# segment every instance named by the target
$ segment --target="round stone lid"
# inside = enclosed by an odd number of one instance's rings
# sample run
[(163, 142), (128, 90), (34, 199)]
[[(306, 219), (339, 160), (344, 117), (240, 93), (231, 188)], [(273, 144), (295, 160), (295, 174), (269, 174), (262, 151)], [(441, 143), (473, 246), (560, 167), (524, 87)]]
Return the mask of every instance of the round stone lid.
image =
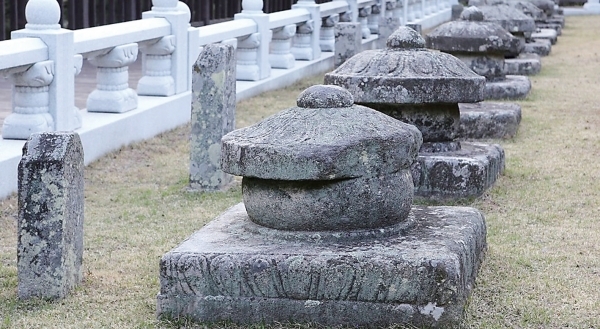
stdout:
[(383, 103), (406, 104), (477, 102), (483, 100), (485, 78), (476, 74), (457, 58), (445, 53), (425, 49), (425, 40), (415, 31), (407, 27), (400, 27), (387, 39), (387, 49), (363, 51), (352, 57), (335, 70), (325, 75), (325, 83), (341, 86), (350, 91), (356, 103)]
[(490, 53), (513, 54), (521, 52), (523, 46), (520, 39), (515, 37), (496, 23), (483, 21), (484, 17), (482, 12), (476, 7), (468, 7), (461, 13), (461, 20), (453, 21), (448, 22), (439, 26), (427, 35), (427, 47), (447, 52)]
[(353, 105), (353, 97), (348, 91), (336, 86), (317, 85), (309, 88), (299, 95), (296, 107), (285, 110), (251, 126), (230, 132), (222, 138), (221, 161), (221, 169), (225, 172), (235, 175), (277, 180), (334, 180), (390, 173), (409, 168), (415, 159), (422, 142), (422, 135), (416, 127), (401, 122), (377, 111), (358, 105)]
[(512, 33), (521, 33), (534, 32), (536, 28), (534, 19), (526, 15), (518, 9), (505, 4), (498, 4), (494, 5), (487, 5), (478, 7), (484, 14), (485, 21), (494, 22), (502, 26), (503, 28)]
[(531, 2), (522, 0), (512, 0), (510, 1), (502, 2), (508, 5), (517, 9), (526, 15), (536, 20), (540, 20), (545, 18), (544, 11)]

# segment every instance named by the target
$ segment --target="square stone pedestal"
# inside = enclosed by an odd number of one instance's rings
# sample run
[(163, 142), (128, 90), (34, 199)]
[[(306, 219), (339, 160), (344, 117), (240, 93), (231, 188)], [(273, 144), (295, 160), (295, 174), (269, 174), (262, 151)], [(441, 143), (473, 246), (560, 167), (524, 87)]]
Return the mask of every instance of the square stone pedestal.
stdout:
[(478, 197), (494, 184), (498, 176), (504, 172), (505, 162), (504, 150), (497, 144), (488, 144), (469, 142), (461, 142), (461, 150), (431, 153), (419, 153), (417, 160), (411, 169), (415, 190), (415, 198), (438, 200), (452, 200)]
[(473, 287), (476, 275), (486, 249), (486, 228), (483, 215), (477, 209), (461, 207), (414, 207), (406, 222), (381, 229), (344, 232), (296, 232), (275, 230), (256, 225), (249, 220), (244, 207), (241, 202), (227, 211), (194, 234), (180, 245), (163, 256), (160, 265), (160, 291), (157, 304), (158, 316), (168, 318), (186, 317), (201, 322), (232, 321), (237, 323), (310, 322), (333, 326), (341, 325), (369, 327), (379, 327), (399, 323), (408, 323), (418, 326), (442, 328), (456, 327), (460, 320), (466, 300)]
[(481, 102), (477, 103), (459, 103), (460, 113), (460, 120), (458, 136), (462, 139), (486, 139), (490, 138), (499, 139), (512, 138), (517, 134), (521, 119), (521, 106), (515, 103), (487, 102)]

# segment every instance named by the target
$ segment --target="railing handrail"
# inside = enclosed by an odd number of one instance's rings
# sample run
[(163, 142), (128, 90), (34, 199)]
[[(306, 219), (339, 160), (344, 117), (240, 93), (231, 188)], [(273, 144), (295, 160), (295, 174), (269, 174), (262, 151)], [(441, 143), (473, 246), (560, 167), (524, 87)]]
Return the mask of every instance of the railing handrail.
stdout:
[(350, 8), (347, 2), (343, 1), (334, 1), (326, 3), (320, 5), (320, 12), (322, 17), (327, 17), (336, 14), (346, 12), (351, 9)]
[(37, 38), (22, 38), (20, 39), (15, 39), (3, 41), (1, 42), (2, 46), (0, 48), (0, 70), (10, 69), (43, 61), (48, 60), (48, 47), (43, 41)]
[(204, 45), (247, 35), (257, 32), (258, 26), (252, 19), (239, 19), (238, 20), (234, 20), (210, 25), (196, 28), (200, 39), (199, 44)]
[(140, 42), (159, 38), (171, 34), (171, 25), (165, 18), (151, 18), (145, 19), (82, 29), (74, 31), (74, 41), (75, 53), (84, 54), (103, 49), (106, 49), (129, 43)]
[(269, 14), (269, 28), (272, 29), (284, 26), (291, 24), (295, 24), (308, 21), (311, 17), (309, 12), (307, 10), (298, 8), (299, 9), (292, 9), (278, 12)]

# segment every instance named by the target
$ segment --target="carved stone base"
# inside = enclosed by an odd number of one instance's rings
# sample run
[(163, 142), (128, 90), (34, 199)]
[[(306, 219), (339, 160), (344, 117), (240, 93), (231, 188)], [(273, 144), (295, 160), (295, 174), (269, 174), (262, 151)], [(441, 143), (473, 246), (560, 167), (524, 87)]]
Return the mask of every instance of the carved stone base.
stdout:
[(11, 113), (4, 121), (2, 127), (2, 138), (7, 139), (28, 139), (30, 135), (34, 133), (49, 132), (54, 130), (54, 125), (52, 116), (48, 113), (32, 114)]
[(506, 59), (504, 63), (504, 70), (505, 74), (510, 75), (533, 75), (538, 74), (541, 70), (541, 60), (539, 55), (530, 53), (532, 54), (520, 54), (517, 58)]
[(503, 149), (497, 144), (490, 145), (486, 144), (461, 142), (461, 150), (449, 152), (429, 153), (420, 153), (411, 170), (415, 187), (415, 199), (453, 200), (478, 197), (494, 184), (498, 176), (504, 172), (505, 162), (505, 155)]
[(165, 97), (175, 95), (175, 84), (174, 80), (172, 76), (144, 76), (138, 81), (137, 91), (138, 95), (149, 96), (161, 96)]
[(236, 64), (236, 76), (237, 80), (248, 81), (256, 81), (260, 80), (260, 70), (258, 66), (259, 65), (242, 65), (238, 64), (237, 66)]
[(484, 99), (489, 100), (511, 100), (522, 99), (526, 97), (531, 89), (531, 82), (528, 77), (516, 75), (507, 75), (504, 80), (496, 81), (487, 81), (485, 86)]
[(471, 291), (486, 248), (486, 228), (483, 216), (477, 209), (462, 207), (414, 207), (409, 216), (410, 226), (401, 231), (383, 229), (361, 235), (362, 231), (290, 232), (263, 228), (250, 222), (241, 202), (201, 229), (179, 246), (163, 256), (160, 267), (161, 289), (157, 299), (157, 315), (164, 318), (185, 317), (204, 322), (231, 321), (238, 323), (311, 322), (331, 326), (381, 327), (403, 322), (419, 327), (445, 328), (455, 327), (461, 318), (466, 300)]
[(137, 108), (137, 94), (133, 89), (129, 88), (128, 89), (117, 91), (94, 90), (89, 96), (87, 100), (87, 111), (90, 112), (123, 113)]
[(458, 134), (459, 138), (468, 139), (485, 139), (489, 138), (500, 139), (511, 138), (516, 135), (521, 119), (521, 108), (518, 104), (512, 103), (486, 102), (469, 104), (459, 104), (460, 112), (460, 124)]

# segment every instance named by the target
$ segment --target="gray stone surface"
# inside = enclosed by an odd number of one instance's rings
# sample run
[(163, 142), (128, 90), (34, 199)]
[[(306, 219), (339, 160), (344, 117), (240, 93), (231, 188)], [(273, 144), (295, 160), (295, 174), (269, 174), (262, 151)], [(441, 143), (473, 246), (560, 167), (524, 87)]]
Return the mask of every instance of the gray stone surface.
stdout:
[(521, 119), (521, 108), (518, 104), (512, 103), (486, 102), (480, 102), (471, 104), (463, 103), (459, 104), (460, 110), (460, 124), (458, 132), (459, 138), (464, 139), (501, 139), (512, 138), (516, 135)]
[(235, 53), (233, 46), (225, 44), (210, 44), (205, 46), (192, 69), (191, 141), (190, 162), (190, 187), (194, 190), (212, 191), (224, 188), (232, 182), (232, 176), (221, 171), (220, 166), (221, 138), (235, 128), (236, 88), (236, 79), (235, 70), (236, 66)]
[(82, 281), (82, 275), (84, 202), (83, 149), (79, 135), (75, 133), (53, 132), (32, 134), (23, 149), (23, 156), (18, 169), (18, 199), (19, 207), (17, 260), (18, 278), (18, 297), (22, 299), (37, 297), (52, 299), (63, 298)]
[(362, 28), (360, 23), (342, 22), (335, 24), (334, 30), (335, 36), (334, 65), (337, 67), (356, 54), (362, 51)]
[(519, 10), (506, 4), (499, 4), (495, 5), (483, 5), (478, 7), (483, 13), (486, 21), (493, 22), (498, 24), (511, 33), (521, 36), (525, 34), (534, 32), (536, 28), (534, 19), (526, 15)]
[(415, 187), (415, 197), (442, 201), (455, 199), (474, 198), (482, 195), (488, 188), (492, 187), (498, 177), (504, 172), (505, 162), (505, 155), (503, 150), (498, 144), (489, 144), (461, 142), (461, 149), (456, 151), (433, 153), (421, 152), (411, 170)]
[(531, 82), (528, 77), (517, 75), (506, 75), (505, 79), (497, 81), (487, 81), (485, 88), (485, 100), (516, 100), (526, 98), (531, 88)]
[(483, 100), (482, 89), (485, 79), (471, 71), (465, 64), (455, 57), (448, 54), (432, 51), (425, 49), (425, 41), (416, 31), (406, 27), (400, 27), (388, 40), (387, 49), (381, 50), (367, 50), (356, 55), (332, 72), (325, 75), (325, 83), (341, 86), (349, 90), (357, 103), (382, 103), (405, 104), (441, 103), (475, 102)]
[(457, 4), (453, 4), (451, 7), (451, 20), (458, 20), (460, 17), (464, 9), (464, 7), (462, 4), (458, 3)]
[(549, 40), (537, 39), (526, 43), (523, 50), (524, 53), (530, 53), (537, 54), (541, 56), (548, 56), (551, 52), (551, 43)]
[(504, 64), (504, 70), (505, 74), (510, 75), (534, 75), (538, 74), (541, 70), (541, 60), (539, 55), (534, 54), (522, 53), (518, 57), (509, 59), (505, 59)]
[[(391, 173), (408, 168), (414, 159), (421, 143), (421, 133), (415, 128), (364, 106), (354, 106), (351, 94), (344, 89), (334, 86), (313, 86), (298, 97), (298, 107), (287, 109), (254, 125), (233, 131), (222, 138), (222, 170), (234, 175), (274, 180), (336, 180)], [(318, 94), (325, 94), (330, 97), (329, 102), (322, 102)]]
[(552, 29), (537, 29), (539, 30), (533, 33), (532, 32), (532, 37), (535, 41), (536, 40), (540, 39), (549, 40), (552, 45), (556, 44), (557, 40), (557, 35), (558, 37), (556, 30)]
[(230, 321), (238, 323), (309, 322), (332, 326), (344, 325), (376, 328), (399, 323), (406, 323), (420, 327), (447, 328), (457, 327), (462, 315), (466, 299), (473, 287), (478, 269), (486, 249), (486, 230), (483, 215), (473, 208), (453, 207), (413, 207), (407, 221), (411, 225), (370, 231), (289, 233), (285, 231), (268, 229), (257, 225), (249, 220), (243, 205), (239, 204), (227, 211), (163, 257), (160, 264), (160, 292), (158, 296), (157, 313), (162, 318), (189, 318), (201, 322)]

